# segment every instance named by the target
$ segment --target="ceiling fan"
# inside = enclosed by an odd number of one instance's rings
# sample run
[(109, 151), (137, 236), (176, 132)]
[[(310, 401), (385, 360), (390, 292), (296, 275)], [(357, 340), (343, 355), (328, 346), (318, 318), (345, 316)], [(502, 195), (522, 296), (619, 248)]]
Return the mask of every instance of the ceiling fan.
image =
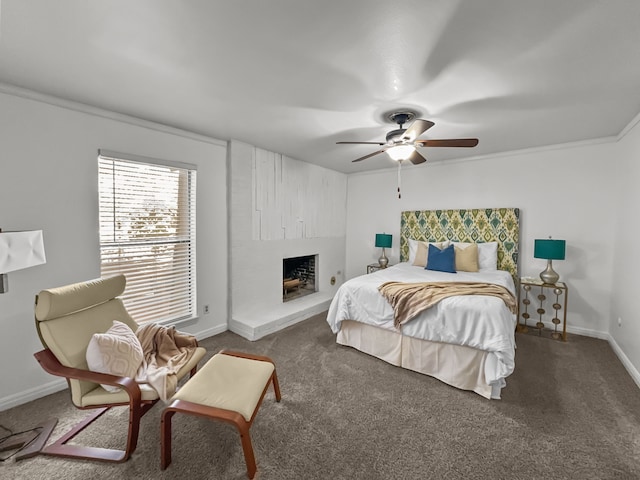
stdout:
[[(353, 160), (353, 162), (358, 162), (385, 152), (393, 159), (400, 162), (407, 160), (414, 164), (425, 163), (426, 159), (416, 149), (422, 147), (475, 147), (478, 143), (478, 139), (474, 138), (459, 139), (421, 140), (417, 138), (430, 128), (434, 126), (433, 122), (422, 119), (415, 119), (415, 113), (407, 111), (389, 113), (386, 117), (390, 120), (398, 124), (399, 128), (387, 133), (385, 142), (365, 142), (347, 141), (335, 142), (339, 144), (370, 144), (384, 146), (380, 150)], [(412, 120), (414, 121), (405, 129), (403, 128), (404, 124)]]

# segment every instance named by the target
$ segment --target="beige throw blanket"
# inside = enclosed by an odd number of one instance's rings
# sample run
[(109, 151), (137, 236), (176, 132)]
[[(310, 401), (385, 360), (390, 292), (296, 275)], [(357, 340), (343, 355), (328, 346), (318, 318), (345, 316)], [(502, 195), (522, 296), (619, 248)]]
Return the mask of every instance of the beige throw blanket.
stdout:
[(452, 296), (465, 295), (486, 295), (500, 297), (509, 308), (512, 313), (516, 313), (516, 301), (514, 296), (507, 288), (494, 284), (474, 282), (423, 282), (419, 283), (387, 282), (377, 288), (381, 293), (394, 308), (394, 326), (398, 328), (421, 312), (434, 305), (445, 298)]
[(174, 327), (166, 327), (150, 323), (144, 325), (137, 330), (136, 334), (142, 346), (144, 359), (136, 377), (137, 382), (147, 383), (155, 389), (163, 401), (167, 401), (176, 391), (178, 378), (176, 373), (192, 358), (197, 346), (197, 341), (192, 335), (176, 331)]

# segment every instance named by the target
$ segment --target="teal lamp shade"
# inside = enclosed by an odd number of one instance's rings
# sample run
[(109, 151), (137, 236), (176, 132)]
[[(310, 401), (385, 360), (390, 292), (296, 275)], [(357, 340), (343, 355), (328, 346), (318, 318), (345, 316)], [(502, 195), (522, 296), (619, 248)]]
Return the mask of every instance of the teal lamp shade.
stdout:
[(391, 248), (392, 244), (392, 235), (383, 233), (384, 234), (376, 234), (375, 243), (376, 247), (382, 248), (382, 255), (378, 260), (380, 267), (384, 269), (388, 266), (388, 259), (385, 254), (385, 248)]
[(375, 243), (375, 247), (384, 248), (391, 248), (392, 244), (392, 235), (390, 234), (386, 234), (382, 233), (384, 234), (376, 234)]
[(534, 243), (534, 257), (549, 260), (565, 260), (565, 240), (545, 239), (536, 239)]
[(536, 239), (534, 242), (534, 257), (548, 260), (547, 261), (547, 268), (540, 273), (540, 277), (544, 284), (548, 284), (553, 285), (557, 283), (559, 279), (558, 273), (553, 270), (552, 260), (565, 260), (565, 240), (557, 240), (549, 238), (550, 239)]

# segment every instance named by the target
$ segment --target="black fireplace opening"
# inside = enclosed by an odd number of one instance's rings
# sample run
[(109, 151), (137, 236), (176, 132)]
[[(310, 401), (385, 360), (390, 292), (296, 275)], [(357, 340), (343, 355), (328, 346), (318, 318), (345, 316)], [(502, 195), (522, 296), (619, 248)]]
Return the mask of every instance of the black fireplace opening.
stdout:
[(283, 302), (293, 300), (316, 292), (316, 273), (317, 255), (309, 255), (305, 256), (287, 258), (283, 259)]

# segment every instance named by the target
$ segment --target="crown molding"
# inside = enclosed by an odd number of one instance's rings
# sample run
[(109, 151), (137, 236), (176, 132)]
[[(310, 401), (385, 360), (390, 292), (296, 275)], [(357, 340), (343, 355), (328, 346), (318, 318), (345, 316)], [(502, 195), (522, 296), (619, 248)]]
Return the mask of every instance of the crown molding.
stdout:
[(617, 141), (619, 141), (629, 133), (640, 121), (640, 111), (622, 130), (618, 135), (617, 137)]
[(79, 102), (69, 100), (23, 88), (10, 84), (0, 82), (0, 92), (5, 94), (39, 102), (107, 119), (129, 124), (140, 127), (185, 138), (215, 145), (226, 147), (227, 143), (226, 141), (159, 123), (128, 115), (115, 112)]
[[(620, 136), (610, 136), (580, 141), (536, 147), (500, 152), (447, 160), (433, 161), (427, 165), (432, 167), (447, 166), (454, 164), (479, 161), (488, 160), (505, 157), (527, 155), (558, 150), (583, 147), (609, 143), (616, 143), (620, 138)], [(360, 172), (354, 172), (347, 175), (355, 175), (353, 176), (381, 173), (398, 169), (394, 166), (388, 168), (372, 170)], [(407, 167), (412, 169), (415, 165), (403, 165), (403, 169)]]

